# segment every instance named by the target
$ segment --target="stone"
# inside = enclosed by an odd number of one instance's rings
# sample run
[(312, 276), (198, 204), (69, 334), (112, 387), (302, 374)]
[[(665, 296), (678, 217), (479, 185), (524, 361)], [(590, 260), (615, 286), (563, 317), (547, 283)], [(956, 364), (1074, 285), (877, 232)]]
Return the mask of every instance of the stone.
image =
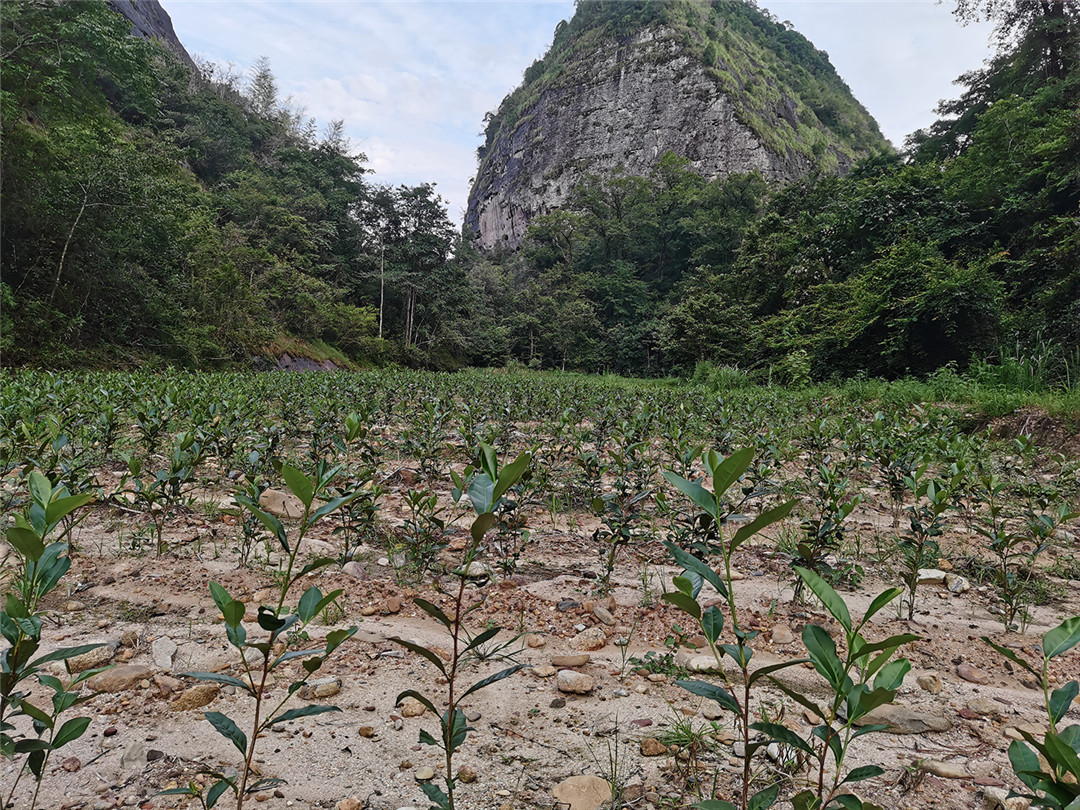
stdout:
[(128, 630), (123, 633), (119, 641), (119, 646), (127, 648), (132, 648), (138, 645), (139, 641), (139, 634), (134, 630)]
[(66, 772), (73, 773), (78, 772), (82, 766), (81, 760), (77, 757), (73, 756), (65, 759), (61, 764), (61, 766)]
[(585, 653), (574, 655), (556, 655), (551, 658), (551, 665), (558, 668), (567, 667), (578, 667), (583, 666), (589, 663), (591, 659), (590, 655)]
[(88, 670), (108, 665), (112, 660), (119, 646), (118, 642), (110, 642), (80, 655), (68, 659), (68, 666), (74, 675)]
[(796, 638), (790, 627), (785, 624), (778, 624), (773, 627), (772, 634), (772, 643), (779, 645), (786, 645), (794, 643)]
[(466, 718), (468, 722), (473, 723), (478, 721), (482, 718), (482, 713), (478, 710), (473, 709), (466, 713)]
[(341, 569), (343, 573), (359, 581), (366, 581), (369, 577), (367, 568), (355, 560), (346, 563)]
[(982, 685), (989, 682), (989, 676), (979, 668), (967, 662), (963, 662), (957, 668), (957, 673), (959, 677), (966, 681), (977, 684)]
[(986, 698), (977, 697), (968, 701), (966, 708), (971, 712), (978, 715), (993, 717), (1001, 715), (1002, 705), (993, 700)]
[(174, 656), (178, 649), (177, 645), (172, 639), (167, 636), (163, 636), (154, 640), (151, 646), (151, 656), (156, 666), (161, 669), (169, 670), (172, 668)]
[(62, 606), (62, 610), (69, 612), (76, 612), (84, 610), (86, 607), (85, 603), (75, 600), (66, 601)]
[(559, 670), (557, 677), (557, 687), (560, 692), (576, 694), (587, 694), (593, 691), (595, 684), (594, 679), (590, 676), (569, 669)]
[(859, 726), (882, 724), (889, 726), (884, 732), (901, 735), (948, 731), (952, 726), (952, 722), (947, 718), (936, 714), (915, 711), (895, 704), (885, 704), (874, 709), (854, 722)]
[(945, 580), (945, 585), (950, 592), (958, 594), (963, 593), (971, 589), (970, 583), (965, 577), (955, 574), (947, 574)]
[(150, 677), (153, 673), (152, 669), (144, 665), (125, 665), (111, 668), (95, 675), (86, 682), (88, 687), (95, 692), (105, 692), (112, 693), (126, 691), (134, 688), (143, 680)]
[(566, 707), (566, 700), (561, 697), (557, 697), (552, 700), (549, 705), (550, 708), (559, 709)]
[(601, 627), (591, 627), (581, 632), (571, 640), (571, 646), (575, 649), (586, 651), (594, 651), (603, 648), (607, 642), (607, 636)]
[(167, 695), (180, 692), (183, 688), (183, 683), (179, 679), (160, 673), (153, 675), (153, 681), (158, 687), (163, 694)]
[(340, 679), (336, 677), (331, 677), (309, 681), (299, 691), (300, 698), (306, 700), (311, 700), (322, 699), (334, 696), (340, 692), (342, 684)]
[(941, 585), (945, 584), (947, 573), (939, 569), (934, 568), (932, 569), (919, 569), (918, 574), (918, 584), (935, 585)]
[(920, 769), (926, 772), (942, 778), (957, 779), (970, 778), (971, 775), (963, 765), (959, 763), (951, 763), (929, 759), (925, 759), (920, 762)]
[(596, 618), (605, 625), (610, 626), (614, 626), (616, 621), (612, 613), (605, 608), (600, 606), (594, 608), (593, 613)]
[(385, 600), (384, 605), (384, 609), (386, 613), (393, 614), (399, 613), (402, 608), (402, 600), (398, 597), (394, 596)]
[(560, 782), (552, 788), (552, 793), (557, 802), (568, 810), (598, 810), (602, 804), (611, 800), (611, 783), (599, 777), (591, 775), (575, 775)]
[(201, 683), (186, 690), (170, 705), (174, 711), (186, 711), (204, 707), (217, 698), (220, 692), (220, 685), (213, 683)]
[(714, 656), (698, 655), (700, 656), (689, 656), (684, 665), (689, 672), (704, 673), (718, 673), (722, 671)]
[(653, 737), (646, 737), (640, 741), (640, 750), (643, 757), (652, 757), (664, 755), (669, 751), (666, 746)]
[(336, 810), (361, 810), (362, 806), (361, 801), (355, 798), (347, 798), (338, 802), (336, 806)]
[(1030, 806), (1030, 800), (1022, 797), (1009, 797), (1009, 792), (1006, 788), (992, 787), (986, 787), (983, 792), (983, 805), (986, 810), (1027, 810)]
[(526, 638), (526, 643), (529, 648), (536, 649), (543, 648), (547, 643), (545, 638), (539, 634), (531, 633)]
[(477, 772), (469, 766), (462, 766), (457, 773), (457, 780), (466, 784), (474, 783), (478, 778)]
[(553, 676), (556, 674), (556, 670), (554, 666), (547, 664), (543, 664), (532, 667), (532, 672), (534, 676), (541, 678), (548, 678)]
[(304, 505), (293, 493), (271, 488), (267, 488), (259, 498), (259, 504), (262, 509), (280, 518), (300, 518), (304, 512)]
[(567, 612), (572, 609), (581, 607), (580, 603), (575, 600), (569, 599), (564, 599), (557, 602), (556, 609), (560, 612)]
[(376, 733), (375, 730), (372, 726), (360, 726), (357, 732), (360, 737), (365, 738), (370, 738), (374, 737)]
[(147, 760), (147, 755), (145, 747), (137, 741), (130, 744), (125, 750), (121, 757), (121, 768), (126, 769), (139, 768), (146, 764)]
[(411, 697), (407, 697), (400, 705), (401, 709), (401, 714), (405, 717), (418, 717), (424, 715), (426, 711), (426, 706), (415, 698)]
[(918, 686), (928, 693), (935, 695), (940, 694), (944, 688), (940, 677), (937, 672), (930, 671), (919, 675), (916, 679)]
[(493, 576), (494, 572), (490, 565), (483, 562), (474, 560), (463, 570), (464, 577), (477, 579), (484, 578), (489, 578)]
[(714, 701), (710, 700), (705, 700), (702, 706), (702, 714), (705, 719), (711, 721), (719, 720), (723, 718), (724, 712), (720, 705)]
[(435, 770), (429, 766), (423, 766), (418, 768), (415, 774), (415, 779), (418, 781), (429, 781), (435, 777)]
[(360, 611), (362, 616), (370, 616), (375, 614), (378, 612), (378, 608), (373, 605), (368, 605), (364, 607)]

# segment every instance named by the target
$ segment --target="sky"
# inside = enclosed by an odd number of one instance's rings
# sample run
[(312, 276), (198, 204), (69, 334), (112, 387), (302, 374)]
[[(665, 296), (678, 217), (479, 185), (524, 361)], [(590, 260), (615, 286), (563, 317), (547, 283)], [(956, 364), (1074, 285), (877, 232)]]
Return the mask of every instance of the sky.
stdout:
[[(523, 71), (546, 51), (558, 22), (573, 16), (572, 0), (187, 0), (161, 0), (181, 41), (190, 54), (223, 64), (232, 63), (245, 78), (260, 55), (268, 57), (282, 97), (290, 97), (323, 127), (332, 120), (343, 119), (354, 150), (365, 154), (374, 182), (390, 184), (432, 182), (447, 203), (451, 220), (461, 222), (476, 164), (475, 150), (480, 143), (484, 114), (497, 108), (503, 97), (521, 83)], [(759, 5), (792, 24), (818, 48), (827, 52), (836, 69), (894, 145), (901, 146), (906, 135), (933, 122), (937, 101), (960, 95), (953, 81), (962, 73), (979, 67), (992, 53), (989, 24), (960, 26), (950, 14), (951, 3), (926, 0), (760, 0)]]

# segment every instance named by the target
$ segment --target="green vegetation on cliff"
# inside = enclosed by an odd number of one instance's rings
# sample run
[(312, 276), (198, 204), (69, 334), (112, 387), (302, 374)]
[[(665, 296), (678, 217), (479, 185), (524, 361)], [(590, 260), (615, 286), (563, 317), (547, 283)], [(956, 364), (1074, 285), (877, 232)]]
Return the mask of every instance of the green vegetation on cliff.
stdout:
[(615, 39), (621, 46), (647, 29), (670, 31), (680, 41), (687, 55), (705, 65), (710, 76), (734, 102), (737, 116), (770, 149), (781, 156), (804, 155), (824, 170), (836, 169), (838, 154), (850, 161), (888, 149), (877, 125), (835, 71), (826, 55), (795, 30), (746, 0), (627, 0), (623, 2), (581, 0), (571, 21), (558, 24), (549, 52), (526, 69), (523, 82), (487, 119), (481, 159), (499, 136), (507, 137), (533, 105), (550, 89), (581, 81), (581, 74), (596, 70), (593, 59), (605, 42)]

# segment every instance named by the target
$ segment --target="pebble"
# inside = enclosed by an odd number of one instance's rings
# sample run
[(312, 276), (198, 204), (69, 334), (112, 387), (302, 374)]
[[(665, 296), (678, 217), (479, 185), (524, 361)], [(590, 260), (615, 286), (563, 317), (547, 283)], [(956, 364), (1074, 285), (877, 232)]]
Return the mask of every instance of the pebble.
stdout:
[(561, 697), (557, 697), (552, 700), (549, 705), (550, 708), (559, 709), (566, 707), (566, 700)]
[(653, 737), (647, 737), (641, 740), (640, 747), (642, 756), (647, 757), (652, 757), (664, 755), (669, 751), (666, 746)]
[(141, 681), (153, 675), (151, 668), (143, 665), (125, 665), (115, 667), (95, 675), (87, 681), (87, 685), (92, 691), (113, 693), (127, 691), (136, 687)]
[(957, 675), (964, 680), (977, 684), (986, 684), (989, 680), (989, 676), (979, 668), (971, 664), (964, 662), (957, 667)]
[(928, 672), (919, 675), (916, 679), (917, 685), (928, 693), (936, 695), (941, 693), (943, 689), (943, 685), (940, 677), (937, 672)]
[(391, 597), (385, 600), (384, 605), (385, 612), (392, 614), (397, 614), (402, 608), (402, 602), (400, 598), (395, 596), (396, 597)]
[(553, 676), (557, 673), (555, 667), (549, 664), (543, 664), (532, 667), (532, 674), (539, 678), (548, 678)]
[(568, 669), (559, 670), (557, 677), (557, 686), (558, 690), (565, 693), (580, 694), (587, 694), (593, 691), (595, 684), (594, 679), (588, 675)]
[(167, 636), (163, 636), (154, 640), (151, 646), (151, 656), (156, 666), (167, 670), (172, 668), (174, 656), (178, 649), (177, 645), (172, 639)]
[(435, 772), (433, 768), (429, 766), (423, 766), (418, 768), (415, 774), (415, 779), (418, 781), (429, 781), (435, 777)]
[(204, 707), (216, 699), (220, 691), (220, 687), (213, 683), (202, 683), (185, 690), (170, 706), (175, 711), (185, 711)]
[(462, 766), (459, 770), (457, 774), (458, 781), (467, 784), (473, 783), (477, 780), (478, 776), (477, 772), (469, 766)]
[(565, 599), (558, 602), (556, 606), (556, 609), (561, 612), (567, 612), (572, 609), (578, 608), (581, 606), (579, 602), (571, 599)]
[(326, 698), (336, 695), (340, 692), (342, 684), (339, 678), (333, 677), (309, 681), (299, 692), (301, 699), (310, 700)]
[(583, 666), (589, 663), (591, 659), (590, 655), (585, 653), (574, 655), (559, 655), (551, 657), (551, 665), (558, 668), (565, 667), (578, 667)]
[(786, 645), (794, 643), (796, 638), (790, 627), (784, 624), (779, 624), (773, 627), (772, 634), (772, 643), (779, 645)]
[(530, 648), (535, 649), (543, 648), (547, 643), (545, 638), (539, 634), (529, 634), (526, 639), (527, 646)]
[(599, 621), (608, 626), (613, 626), (616, 624), (616, 620), (610, 611), (603, 607), (598, 606), (594, 608), (593, 613)]
[(571, 646), (575, 649), (586, 651), (594, 651), (603, 648), (607, 643), (607, 636), (601, 627), (592, 627), (581, 632), (571, 640)]
[(919, 765), (920, 769), (926, 772), (943, 778), (958, 779), (969, 778), (971, 775), (963, 765), (959, 763), (950, 763), (928, 759), (920, 761)]
[(401, 704), (401, 714), (405, 717), (418, 717), (423, 715), (426, 711), (426, 706), (415, 698), (411, 697), (407, 697)]

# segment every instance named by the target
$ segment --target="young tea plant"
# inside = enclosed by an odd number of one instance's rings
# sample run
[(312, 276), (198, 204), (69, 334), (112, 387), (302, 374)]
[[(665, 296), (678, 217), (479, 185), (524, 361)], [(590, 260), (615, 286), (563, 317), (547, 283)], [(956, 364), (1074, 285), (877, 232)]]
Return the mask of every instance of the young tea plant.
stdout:
[(950, 482), (932, 478), (924, 464), (904, 479), (914, 498), (914, 503), (908, 507), (909, 527), (906, 536), (899, 541), (903, 567), (901, 575), (907, 594), (902, 603), (906, 608), (908, 621), (913, 620), (921, 569), (933, 568), (938, 563), (940, 548), (937, 539), (943, 534), (945, 525), (944, 514), (953, 503)]
[(1034, 676), (1041, 685), (1049, 726), (1041, 740), (1027, 730), (1020, 730), (1023, 740), (1014, 740), (1009, 747), (1009, 759), (1015, 775), (1031, 792), (1010, 791), (1010, 797), (1019, 796), (1029, 800), (1033, 808), (1049, 808), (1053, 810), (1074, 810), (1080, 806), (1080, 725), (1061, 726), (1072, 703), (1080, 692), (1080, 685), (1075, 679), (1052, 691), (1049, 684), (1049, 665), (1052, 660), (1063, 655), (1080, 643), (1080, 615), (1067, 620), (1043, 635), (1041, 647), (1041, 661), (1033, 664), (1014, 651), (999, 645), (984, 636), (982, 640), (1002, 655)]
[[(476, 514), (470, 529), (471, 539), (460, 567), (453, 572), (459, 581), (450, 616), (435, 604), (418, 597), (413, 602), (445, 627), (450, 635), (449, 661), (444, 661), (434, 650), (400, 638), (391, 639), (436, 666), (446, 682), (446, 711), (440, 714), (432, 699), (415, 690), (406, 690), (397, 697), (397, 703), (413, 697), (439, 718), (439, 738), (422, 729), (418, 738), (421, 744), (434, 746), (443, 752), (445, 765), (445, 791), (433, 782), (421, 782), (421, 788), (432, 804), (432, 810), (454, 810), (457, 781), (453, 769), (454, 756), (464, 743), (470, 729), (460, 705), (469, 695), (512, 675), (525, 665), (515, 665), (480, 680), (462, 690), (459, 681), (464, 661), (478, 651), (501, 631), (501, 627), (491, 627), (469, 638), (463, 627), (464, 614), (480, 605), (464, 610), (464, 601), (468, 570), (483, 544), (485, 535), (498, 524), (499, 503), (522, 476), (532, 460), (531, 454), (525, 453), (500, 469), (494, 449), (481, 443), (480, 450), (482, 471), (471, 474), (465, 492)], [(458, 475), (454, 481), (465, 483)]]
[[(678, 681), (678, 685), (694, 694), (710, 699), (734, 714), (737, 728), (741, 730), (745, 751), (738, 804), (714, 799), (699, 806), (708, 810), (764, 810), (775, 802), (779, 794), (779, 783), (771, 784), (753, 793), (753, 754), (764, 744), (751, 739), (752, 686), (765, 675), (800, 662), (785, 662), (751, 671), (752, 650), (750, 643), (759, 633), (741, 626), (733, 586), (732, 557), (739, 547), (763, 529), (785, 518), (796, 504), (790, 501), (761, 514), (726, 538), (722, 530), (722, 520), (726, 511), (725, 494), (747, 470), (753, 459), (753, 448), (745, 448), (724, 459), (711, 450), (703, 458), (712, 486), (711, 492), (699, 482), (688, 480), (667, 470), (663, 476), (702, 511), (693, 521), (705, 542), (694, 546), (714, 549), (722, 564), (716, 571), (709, 564), (669, 541), (664, 544), (685, 572), (673, 580), (677, 590), (664, 594), (663, 599), (679, 607), (697, 622), (715, 659), (715, 668), (721, 675), (727, 688), (701, 681)], [(703, 608), (698, 598), (705, 582), (718, 592), (724, 608), (715, 605)], [(723, 656), (731, 658), (739, 673), (740, 689), (723, 667)], [(726, 621), (730, 622), (734, 643), (718, 644)]]
[[(340, 589), (325, 595), (315, 585), (304, 592), (293, 610), (285, 605), (291, 588), (305, 575), (335, 562), (329, 558), (316, 558), (296, 570), (296, 564), (305, 536), (316, 523), (344, 506), (359, 493), (340, 495), (317, 505), (316, 500), (323, 496), (340, 470), (320, 462), (313, 477), (283, 463), (280, 472), (290, 490), (304, 506), (296, 537), (291, 543), (281, 520), (260, 508), (257, 503), (239, 492), (234, 499), (254, 516), (274, 535), (286, 556), (284, 571), (279, 581), (277, 605), (258, 607), (257, 625), (265, 634), (262, 640), (251, 640), (244, 624), (246, 604), (233, 598), (219, 583), (210, 582), (210, 593), (224, 620), (228, 643), (239, 653), (243, 678), (222, 673), (188, 672), (187, 676), (231, 686), (254, 701), (254, 714), (249, 733), (245, 733), (236, 722), (221, 712), (204, 712), (206, 720), (241, 753), (242, 761), (235, 776), (212, 772), (215, 782), (204, 790), (197, 782), (161, 793), (194, 796), (209, 810), (228, 791), (232, 792), (237, 810), (241, 810), (248, 795), (276, 784), (282, 780), (261, 778), (250, 783), (258, 738), (273, 725), (340, 709), (324, 705), (310, 705), (283, 711), (285, 705), (323, 665), (328, 657), (357, 631), (357, 627), (329, 631), (322, 649), (288, 649), (294, 641), (303, 638), (300, 632), (343, 593)], [(269, 687), (276, 673), (299, 658), (302, 670), (279, 700), (268, 701)]]
[(844, 772), (844, 761), (852, 741), (860, 736), (885, 729), (886, 725), (871, 724), (857, 725), (872, 710), (893, 700), (911, 665), (905, 657), (889, 661), (902, 645), (919, 640), (920, 635), (899, 634), (871, 643), (862, 634), (870, 619), (903, 593), (901, 588), (889, 588), (874, 599), (860, 621), (854, 623), (844, 599), (820, 576), (810, 570), (797, 568), (798, 575), (842, 628), (844, 635), (842, 653), (827, 631), (818, 625), (807, 624), (801, 635), (813, 668), (828, 684), (831, 694), (829, 702), (819, 703), (775, 677), (769, 677), (780, 690), (821, 719), (807, 740), (782, 725), (771, 723), (754, 723), (753, 728), (805, 755), (816, 765), (816, 785), (801, 791), (792, 798), (793, 810), (869, 810), (876, 807), (843, 790), (843, 786), (881, 775), (886, 771), (877, 765), (866, 765)]
[[(5, 605), (0, 612), (0, 632), (8, 645), (0, 654), (0, 754), (6, 761), (18, 761), (15, 779), (2, 805), (10, 807), (21, 777), (29, 770), (35, 781), (35, 790), (28, 806), (34, 809), (52, 753), (82, 736), (91, 721), (89, 717), (71, 718), (60, 724), (59, 719), (67, 710), (89, 699), (89, 694), (80, 695), (80, 684), (101, 670), (86, 670), (65, 683), (41, 669), (50, 662), (65, 661), (101, 646), (93, 644), (61, 649), (37, 657), (42, 642), (43, 614), (39, 606), (46, 596), (55, 590), (71, 565), (65, 538), (74, 523), (70, 519), (58, 534), (57, 528), (77, 509), (92, 500), (91, 494), (72, 495), (62, 486), (54, 486), (36, 470), (29, 475), (30, 504), (25, 514), (16, 516), (14, 525), (7, 530), (5, 538), (19, 559), (13, 580), (9, 582)], [(49, 706), (33, 702), (25, 687), (32, 678), (52, 692)], [(33, 735), (19, 732), (13, 722), (20, 717), (29, 718)]]

